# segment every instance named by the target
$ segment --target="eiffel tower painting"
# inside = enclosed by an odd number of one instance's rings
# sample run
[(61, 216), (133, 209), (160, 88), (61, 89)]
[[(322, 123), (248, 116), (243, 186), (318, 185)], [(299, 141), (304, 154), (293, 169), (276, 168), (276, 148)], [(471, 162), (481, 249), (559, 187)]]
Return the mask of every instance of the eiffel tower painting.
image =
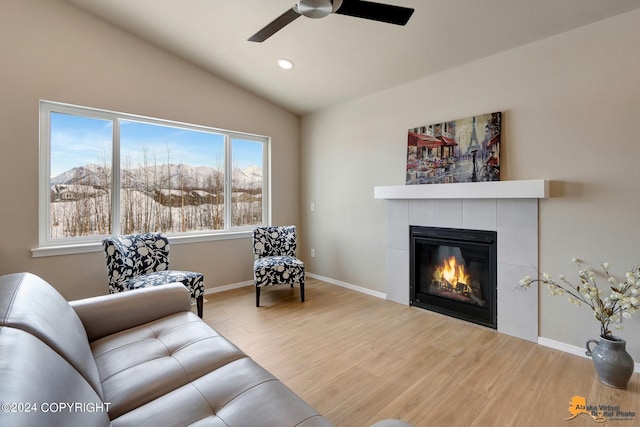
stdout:
[(440, 123), (419, 126), (408, 130), (408, 139), (406, 181), (407, 185), (422, 184), (466, 182), (496, 181), (500, 179), (500, 156), (501, 116), (500, 112), (486, 114)]
[(469, 145), (468, 146), (466, 152), (468, 154), (472, 153), (475, 149), (475, 151), (480, 151), (482, 148), (478, 142), (476, 128), (476, 118), (474, 115), (473, 120), (473, 122), (471, 128), (472, 128), (471, 132), (472, 132)]

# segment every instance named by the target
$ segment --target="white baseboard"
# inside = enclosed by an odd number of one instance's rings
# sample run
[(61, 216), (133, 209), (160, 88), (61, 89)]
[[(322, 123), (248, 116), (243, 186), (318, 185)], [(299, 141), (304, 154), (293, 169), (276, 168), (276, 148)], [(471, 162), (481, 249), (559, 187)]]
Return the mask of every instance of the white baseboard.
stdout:
[(248, 280), (250, 281), (241, 282), (233, 284), (226, 285), (205, 289), (204, 293), (205, 295), (217, 293), (226, 291), (240, 288), (248, 286), (252, 286), (254, 284), (253, 280)]
[[(586, 358), (590, 358), (585, 354), (586, 349), (576, 346), (557, 341), (543, 337), (538, 337), (538, 344), (568, 353)], [(636, 362), (634, 368), (634, 372), (640, 373), (640, 363)]]
[[(306, 273), (306, 276), (332, 284), (362, 293), (383, 299), (386, 299), (386, 294), (344, 282), (312, 273)], [(253, 279), (248, 281), (242, 282), (205, 289), (204, 295), (212, 294), (254, 285)]]
[(344, 282), (312, 273), (306, 273), (306, 276), (319, 280), (342, 287), (359, 292), (379, 298), (384, 299), (388, 298), (386, 294), (381, 292), (375, 291), (362, 287)]

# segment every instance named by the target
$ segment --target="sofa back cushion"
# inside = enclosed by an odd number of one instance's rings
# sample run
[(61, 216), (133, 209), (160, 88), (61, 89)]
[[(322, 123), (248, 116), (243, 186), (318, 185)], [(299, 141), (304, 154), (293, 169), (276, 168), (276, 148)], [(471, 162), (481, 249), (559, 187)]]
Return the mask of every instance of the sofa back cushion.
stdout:
[(43, 342), (23, 330), (0, 325), (0, 401), (3, 405), (0, 414), (0, 426), (19, 426), (23, 427), (38, 426), (109, 426), (110, 422), (107, 412), (108, 407), (82, 375), (62, 357)]
[(50, 347), (78, 371), (93, 388), (98, 395), (102, 398), (102, 391), (98, 371), (89, 344), (85, 329), (77, 314), (57, 290), (37, 276), (27, 273), (18, 273), (0, 276), (0, 327), (4, 326), (22, 330), (32, 335)]

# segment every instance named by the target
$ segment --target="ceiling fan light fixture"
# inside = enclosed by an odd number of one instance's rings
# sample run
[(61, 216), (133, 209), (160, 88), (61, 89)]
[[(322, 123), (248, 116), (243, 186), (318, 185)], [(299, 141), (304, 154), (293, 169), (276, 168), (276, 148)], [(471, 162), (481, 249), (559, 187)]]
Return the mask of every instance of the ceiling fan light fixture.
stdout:
[(292, 61), (288, 59), (284, 58), (281, 58), (276, 61), (276, 62), (279, 67), (285, 70), (289, 70), (293, 68), (294, 65)]
[(307, 17), (312, 18), (322, 18), (332, 13), (333, 9), (333, 3), (329, 0), (300, 0), (297, 5), (297, 9), (300, 14)]

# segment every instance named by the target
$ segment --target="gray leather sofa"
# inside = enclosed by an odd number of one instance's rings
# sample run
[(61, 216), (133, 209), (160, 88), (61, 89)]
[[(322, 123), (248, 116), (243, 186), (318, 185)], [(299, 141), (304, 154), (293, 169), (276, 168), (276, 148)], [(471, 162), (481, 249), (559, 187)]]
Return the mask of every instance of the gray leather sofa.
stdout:
[(183, 285), (173, 284), (80, 300), (68, 303), (53, 287), (37, 276), (22, 273), (0, 276), (0, 426), (225, 426), (297, 426), (306, 427), (332, 425), (277, 379), (191, 312), (189, 293)]

